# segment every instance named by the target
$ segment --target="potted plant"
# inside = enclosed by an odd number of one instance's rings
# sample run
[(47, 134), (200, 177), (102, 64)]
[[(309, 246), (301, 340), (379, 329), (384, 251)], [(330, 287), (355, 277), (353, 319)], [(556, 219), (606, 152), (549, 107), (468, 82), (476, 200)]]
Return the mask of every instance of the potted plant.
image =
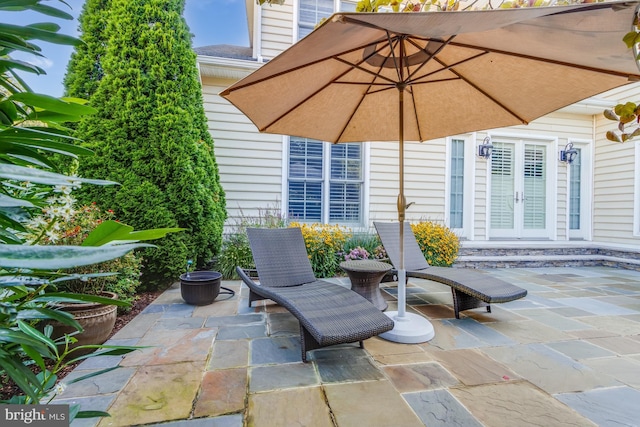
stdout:
[[(64, 279), (56, 282), (57, 290), (64, 292), (100, 297), (104, 300), (80, 302), (76, 301), (56, 302), (59, 309), (70, 313), (83, 329), (78, 333), (73, 325), (65, 325), (60, 322), (52, 321), (54, 339), (69, 334), (74, 334), (75, 341), (72, 346), (96, 345), (104, 343), (110, 335), (117, 319), (117, 309), (127, 310), (134, 299), (140, 282), (141, 256), (132, 251), (120, 257), (95, 264), (79, 266), (67, 270)], [(132, 228), (114, 220), (114, 211), (101, 209), (94, 203), (76, 208), (76, 201), (71, 194), (71, 188), (59, 188), (60, 194), (47, 198), (47, 204), (42, 210), (41, 214), (30, 219), (27, 223), (26, 240), (33, 244), (64, 246), (90, 246), (103, 245), (114, 241), (145, 240), (158, 238), (169, 232), (180, 229), (163, 229), (132, 233)]]

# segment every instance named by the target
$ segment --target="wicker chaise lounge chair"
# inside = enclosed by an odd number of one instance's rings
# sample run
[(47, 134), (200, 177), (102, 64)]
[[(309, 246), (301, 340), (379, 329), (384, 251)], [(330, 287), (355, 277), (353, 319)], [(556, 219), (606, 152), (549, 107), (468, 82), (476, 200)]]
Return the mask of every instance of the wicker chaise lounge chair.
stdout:
[[(451, 287), (452, 292), (455, 317), (459, 319), (459, 312), (478, 307), (486, 306), (487, 312), (491, 312), (490, 303), (502, 303), (519, 299), (527, 295), (526, 290), (502, 280), (494, 278), (479, 270), (464, 268), (434, 267), (428, 264), (416, 240), (409, 223), (405, 223), (404, 230), (404, 251), (406, 276), (426, 279), (445, 284)], [(399, 223), (390, 223), (374, 222), (377, 232), (392, 263), (396, 268), (399, 264), (400, 249), (399, 238)]]
[(394, 322), (366, 299), (349, 289), (333, 283), (315, 279), (300, 228), (272, 229), (260, 229), (254, 228), (247, 231), (260, 283), (254, 282), (241, 267), (235, 268), (243, 281), (250, 289), (249, 306), (256, 300), (270, 299), (284, 307), (298, 319), (300, 326), (302, 353), (302, 361), (307, 362), (307, 351), (337, 344), (359, 342), (362, 349), (364, 340), (393, 329)]

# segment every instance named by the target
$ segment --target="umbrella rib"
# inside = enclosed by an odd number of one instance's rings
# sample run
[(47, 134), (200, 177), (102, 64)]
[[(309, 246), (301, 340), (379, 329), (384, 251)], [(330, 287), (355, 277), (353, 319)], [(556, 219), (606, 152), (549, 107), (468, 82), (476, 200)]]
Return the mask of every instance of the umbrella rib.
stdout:
[(488, 53), (492, 53), (509, 56), (513, 56), (538, 62), (550, 63), (551, 64), (600, 73), (629, 78), (633, 77), (636, 79), (640, 78), (640, 74), (634, 74), (611, 70), (587, 66), (586, 65), (572, 64), (564, 61), (556, 60), (549, 58), (544, 58), (496, 49), (485, 47), (479, 47), (462, 43), (452, 42), (451, 45), (453, 46), (478, 50), (481, 49)]
[[(222, 96), (226, 96), (235, 91), (249, 87), (268, 80), (306, 68), (317, 64), (326, 61), (333, 59), (341, 61), (346, 64), (364, 71), (368, 71), (340, 58), (339, 57), (362, 49), (362, 45), (357, 47), (348, 49), (332, 55), (320, 58), (316, 60), (305, 63), (265, 77), (254, 80), (245, 84), (237, 84), (224, 90), (219, 94)], [(380, 38), (379, 40), (369, 43), (369, 46), (375, 46), (386, 38)], [(277, 57), (269, 61), (270, 62), (277, 60)], [(364, 58), (363, 60), (358, 63), (364, 62)], [(237, 83), (243, 83), (241, 81)], [(373, 52), (374, 54), (378, 52)]]
[[(472, 87), (477, 91), (493, 102), (500, 107), (505, 111), (510, 114), (514, 117), (519, 120), (524, 124), (528, 124), (528, 121), (520, 116), (494, 97), (469, 80), (453, 69), (449, 68), (449, 70), (457, 76), (463, 81)], [(433, 59), (444, 67), (448, 66), (437, 57)]]

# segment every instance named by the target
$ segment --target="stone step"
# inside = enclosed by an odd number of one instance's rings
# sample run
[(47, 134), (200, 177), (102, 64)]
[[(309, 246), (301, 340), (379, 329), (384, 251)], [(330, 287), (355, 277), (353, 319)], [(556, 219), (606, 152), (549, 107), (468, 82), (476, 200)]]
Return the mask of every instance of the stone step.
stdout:
[(616, 267), (640, 271), (640, 260), (634, 257), (618, 256), (614, 256), (603, 254), (580, 254), (582, 253), (564, 255), (554, 254), (528, 254), (521, 253), (509, 255), (459, 255), (453, 267), (480, 268), (500, 268), (533, 267), (548, 267), (552, 266), (559, 267), (600, 266)]

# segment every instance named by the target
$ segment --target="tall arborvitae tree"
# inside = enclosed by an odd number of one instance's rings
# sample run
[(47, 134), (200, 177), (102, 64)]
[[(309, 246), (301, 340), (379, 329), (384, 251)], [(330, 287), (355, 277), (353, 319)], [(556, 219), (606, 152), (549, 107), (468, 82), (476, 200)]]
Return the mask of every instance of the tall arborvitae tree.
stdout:
[[(149, 288), (161, 286), (176, 280), (185, 269), (188, 259), (193, 259), (197, 266), (202, 266), (216, 255), (221, 245), (223, 224), (226, 217), (224, 192), (221, 187), (213, 150), (213, 141), (208, 131), (195, 55), (191, 47), (191, 35), (183, 18), (184, 0), (109, 0), (108, 21), (103, 37), (106, 42), (106, 54), (98, 57), (87, 48), (89, 69), (103, 71), (95, 93), (91, 94), (90, 82), (82, 83), (80, 74), (72, 66), (67, 72), (77, 76), (67, 79), (70, 95), (80, 95), (82, 90), (89, 94), (91, 104), (99, 113), (80, 123), (77, 134), (97, 155), (81, 164), (80, 176), (109, 179), (122, 183), (119, 188), (84, 189), (84, 201), (97, 201), (104, 209), (113, 209), (118, 218), (137, 229), (168, 227), (184, 227), (186, 232), (172, 234), (158, 242), (158, 249), (147, 251), (142, 281)], [(83, 23), (88, 25), (90, 8), (87, 4)], [(75, 65), (84, 64), (77, 50)], [(99, 43), (95, 46), (98, 52), (103, 44)], [(95, 77), (89, 72), (88, 81)], [(103, 14), (106, 8), (97, 7)]]
[(77, 46), (71, 57), (64, 80), (65, 95), (89, 100), (96, 91), (98, 85), (104, 74), (102, 66), (102, 60), (106, 52), (106, 45), (105, 32), (108, 21), (109, 6), (112, 0), (86, 0), (79, 18), (79, 32), (84, 43)]

